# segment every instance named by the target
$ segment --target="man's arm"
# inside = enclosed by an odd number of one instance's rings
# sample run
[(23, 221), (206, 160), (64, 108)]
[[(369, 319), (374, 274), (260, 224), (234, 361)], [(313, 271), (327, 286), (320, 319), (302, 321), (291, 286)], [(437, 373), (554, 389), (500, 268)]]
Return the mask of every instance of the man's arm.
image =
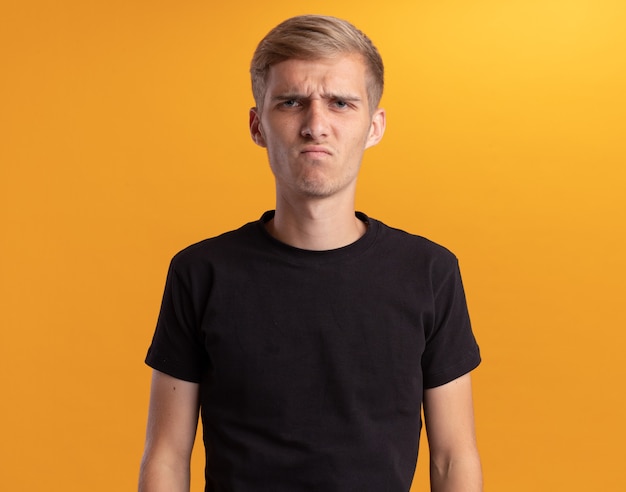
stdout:
[(149, 411), (144, 454), (141, 465), (139, 484), (139, 492), (188, 492), (190, 485), (190, 459), (198, 422), (199, 398), (198, 384), (183, 381), (154, 370), (152, 377)]
[(476, 443), (471, 382), (470, 373), (441, 386), (424, 391), (424, 414), (430, 453), (431, 492), (482, 492), (482, 476), (480, 460)]

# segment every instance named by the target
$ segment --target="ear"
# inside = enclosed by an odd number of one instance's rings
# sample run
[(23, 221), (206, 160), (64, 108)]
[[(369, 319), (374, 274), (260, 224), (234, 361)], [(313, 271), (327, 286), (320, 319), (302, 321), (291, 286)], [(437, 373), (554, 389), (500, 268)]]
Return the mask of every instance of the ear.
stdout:
[(250, 109), (249, 116), (249, 123), (250, 133), (253, 140), (256, 144), (262, 147), (266, 147), (266, 143), (261, 129), (260, 122), (260, 114), (257, 108), (254, 107)]
[(366, 149), (375, 145), (380, 142), (384, 134), (386, 126), (386, 113), (384, 109), (378, 108), (374, 112), (370, 126), (370, 129), (365, 148)]

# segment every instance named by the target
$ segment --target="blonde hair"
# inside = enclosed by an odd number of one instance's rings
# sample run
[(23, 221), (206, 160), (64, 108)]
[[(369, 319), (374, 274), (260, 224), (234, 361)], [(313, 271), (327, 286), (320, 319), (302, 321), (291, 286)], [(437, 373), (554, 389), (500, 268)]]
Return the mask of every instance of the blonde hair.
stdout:
[(252, 83), (252, 92), (258, 108), (262, 109), (263, 100), (265, 96), (267, 76), (271, 66), (287, 59), (304, 59), (308, 60), (331, 57), (342, 54), (360, 54), (365, 61), (368, 71), (367, 87), (369, 108), (372, 112), (378, 105), (382, 96), (384, 81), (384, 68), (382, 59), (377, 49), (366, 35), (350, 23), (344, 20), (329, 16), (313, 15), (302, 15), (285, 20), (270, 31), (259, 43), (252, 58), (250, 70)]

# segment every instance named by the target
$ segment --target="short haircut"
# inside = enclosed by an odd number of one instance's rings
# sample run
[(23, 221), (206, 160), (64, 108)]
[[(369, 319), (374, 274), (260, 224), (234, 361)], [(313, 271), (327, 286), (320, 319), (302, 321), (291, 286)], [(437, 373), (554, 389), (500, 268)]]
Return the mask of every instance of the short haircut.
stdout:
[(258, 108), (262, 109), (263, 100), (265, 96), (268, 73), (271, 66), (289, 59), (297, 59), (312, 60), (346, 54), (358, 54), (362, 56), (368, 71), (367, 89), (370, 112), (376, 109), (382, 96), (384, 81), (384, 68), (382, 59), (377, 49), (368, 37), (349, 22), (335, 17), (315, 15), (302, 15), (285, 20), (274, 28), (261, 40), (253, 56), (250, 69), (253, 95)]

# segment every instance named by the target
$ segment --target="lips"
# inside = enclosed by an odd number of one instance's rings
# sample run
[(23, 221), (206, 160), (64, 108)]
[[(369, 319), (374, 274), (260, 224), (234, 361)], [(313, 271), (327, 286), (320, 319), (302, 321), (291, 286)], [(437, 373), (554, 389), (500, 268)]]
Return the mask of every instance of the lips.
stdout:
[(321, 157), (325, 156), (332, 155), (331, 151), (327, 148), (323, 146), (319, 146), (307, 146), (302, 149), (300, 153), (307, 155), (311, 157)]

